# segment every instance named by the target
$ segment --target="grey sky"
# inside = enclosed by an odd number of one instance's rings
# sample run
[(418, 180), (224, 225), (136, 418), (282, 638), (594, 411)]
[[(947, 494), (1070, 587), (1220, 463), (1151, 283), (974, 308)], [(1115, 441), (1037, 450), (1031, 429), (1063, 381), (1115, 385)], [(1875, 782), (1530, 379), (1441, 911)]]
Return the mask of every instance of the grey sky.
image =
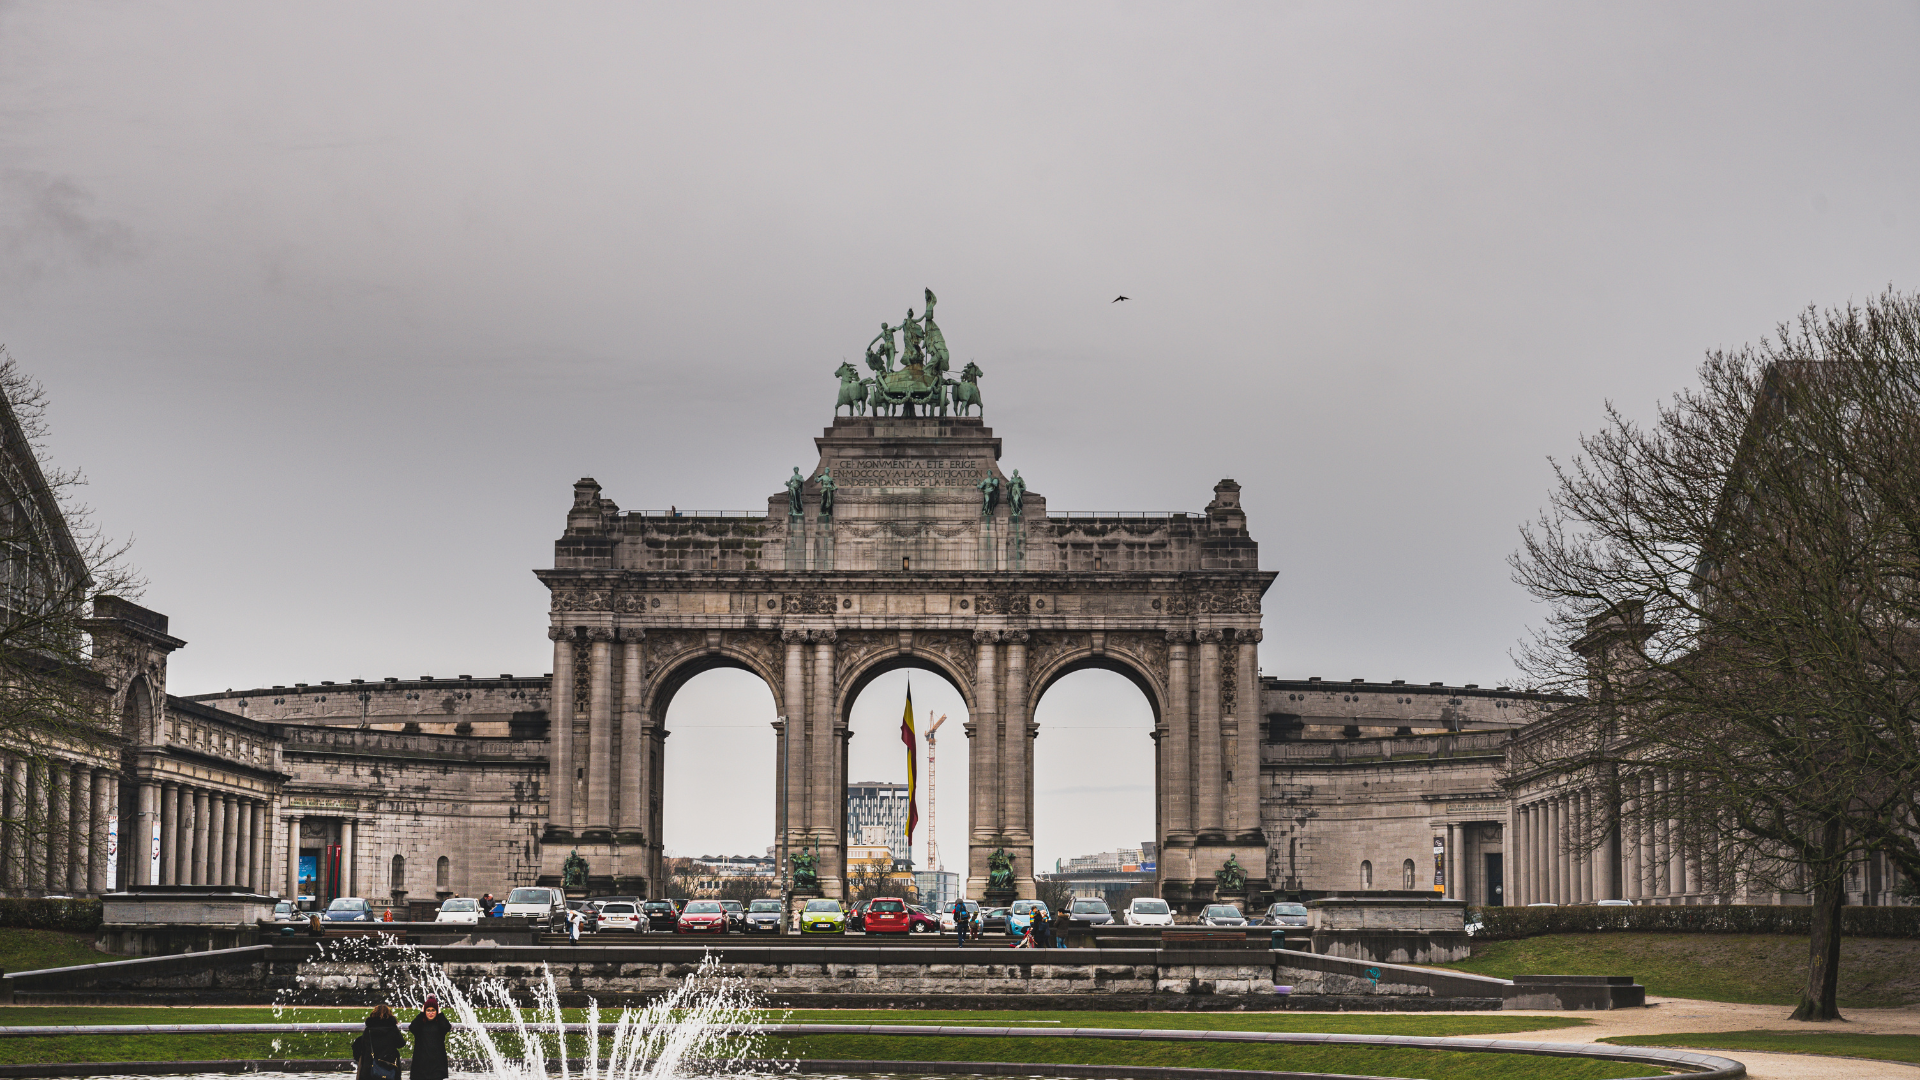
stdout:
[[(174, 692), (362, 676), (546, 671), (544, 592), (528, 571), (548, 561), (574, 478), (595, 475), (622, 507), (760, 507), (831, 416), (834, 367), (933, 286), (955, 358), (981, 364), (987, 417), (1016, 465), (1054, 509), (1199, 509), (1219, 477), (1237, 477), (1266, 566), (1282, 575), (1268, 598), (1262, 666), (1271, 675), (1498, 683), (1513, 677), (1506, 653), (1533, 613), (1501, 562), (1547, 490), (1547, 454), (1566, 455), (1609, 397), (1639, 412), (1686, 382), (1703, 349), (1755, 339), (1802, 307), (1920, 286), (1920, 9), (1912, 5), (1377, 5), (281, 5), (201, 3), (0, 5), (0, 341), (52, 391), (56, 456), (87, 467), (104, 523), (134, 537), (155, 605), (192, 644), (175, 659)], [(1151, 782), (1147, 743), (1069, 727), (1132, 724), (1138, 695), (1096, 677), (1041, 704), (1040, 861), (1148, 837), (1151, 808), (1118, 788)], [(714, 675), (677, 706), (675, 750), (693, 757), (695, 725), (751, 782), (773, 770), (753, 690)], [(764, 847), (772, 800), (751, 783), (706, 805), (670, 802), (670, 844), (679, 850)], [(863, 697), (854, 771), (878, 778), (899, 707)], [(964, 801), (949, 797), (941, 832), (955, 852), (964, 838)]]

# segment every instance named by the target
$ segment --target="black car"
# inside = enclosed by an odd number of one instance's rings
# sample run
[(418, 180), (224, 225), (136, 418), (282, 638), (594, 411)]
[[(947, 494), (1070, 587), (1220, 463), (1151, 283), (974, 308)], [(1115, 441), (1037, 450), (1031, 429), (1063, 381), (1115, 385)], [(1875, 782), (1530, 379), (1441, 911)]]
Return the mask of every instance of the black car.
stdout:
[(677, 928), (679, 912), (677, 905), (672, 900), (650, 900), (645, 903), (642, 913), (648, 930), (656, 930), (674, 932)]
[(729, 932), (746, 932), (746, 907), (741, 901), (733, 900), (721, 900), (720, 902), (728, 917)]
[(588, 900), (568, 901), (568, 907), (571, 911), (578, 912), (583, 918), (581, 933), (596, 933), (599, 928), (600, 919), (598, 906)]
[(1005, 934), (1009, 908), (1003, 907), (995, 907), (976, 914), (980, 924), (980, 933), (984, 935), (992, 933)]

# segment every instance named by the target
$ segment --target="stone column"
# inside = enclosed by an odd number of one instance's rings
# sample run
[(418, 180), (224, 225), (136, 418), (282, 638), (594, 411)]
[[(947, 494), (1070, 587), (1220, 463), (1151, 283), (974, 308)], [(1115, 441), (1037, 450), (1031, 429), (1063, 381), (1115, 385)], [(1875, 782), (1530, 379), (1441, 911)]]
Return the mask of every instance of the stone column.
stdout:
[[(1002, 787), (1003, 806), (1001, 816), (1006, 834), (1017, 842), (1023, 841), (1030, 846), (1032, 835), (1028, 814), (1031, 798), (1031, 761), (1026, 686), (1026, 644), (1029, 634), (1022, 629), (1002, 632), (1006, 647), (1005, 693), (1002, 708), (1005, 758)], [(1022, 898), (1032, 891), (1027, 886), (1030, 866), (1016, 869)]]
[(92, 787), (91, 834), (89, 848), (87, 893), (98, 896), (108, 891), (109, 873), (109, 827), (114, 818), (110, 793), (118, 778), (111, 769), (102, 768), (94, 770)]
[(1686, 838), (1680, 808), (1684, 799), (1683, 790), (1684, 779), (1682, 773), (1674, 772), (1667, 775), (1667, 786), (1670, 802), (1668, 823), (1668, 860), (1669, 894), (1674, 897), (1683, 897), (1689, 892), (1690, 884), (1687, 879), (1685, 861)]
[(341, 824), (341, 860), (340, 885), (341, 895), (350, 896), (359, 896), (356, 868), (357, 852), (356, 821), (351, 818), (344, 818)]
[(1640, 885), (1640, 899), (1649, 900), (1656, 896), (1656, 857), (1653, 818), (1654, 809), (1653, 794), (1653, 782), (1651, 776), (1643, 772), (1637, 778), (1635, 786), (1638, 799), (1638, 821), (1634, 827), (1639, 851)]
[(225, 868), (229, 846), (227, 837), (229, 805), (223, 793), (209, 791), (208, 796), (209, 812), (206, 883), (212, 885), (224, 885), (228, 883)]
[(1653, 894), (1657, 899), (1671, 895), (1670, 860), (1670, 822), (1666, 815), (1669, 809), (1666, 801), (1668, 780), (1666, 770), (1655, 770), (1652, 781), (1654, 818), (1651, 823), (1654, 857)]
[(256, 893), (271, 894), (271, 848), (273, 837), (273, 806), (268, 800), (256, 800), (254, 804), (253, 882)]
[[(1508, 905), (1519, 905), (1524, 903), (1524, 891), (1520, 883), (1523, 872), (1524, 862), (1520, 854), (1524, 841), (1521, 812), (1519, 808), (1510, 803), (1507, 819), (1504, 824), (1505, 856), (1504, 863), (1505, 885), (1503, 900)], [(1491, 903), (1491, 894), (1489, 885), (1489, 903)]]
[(609, 628), (595, 627), (589, 630), (589, 725), (587, 763), (587, 812), (586, 831), (596, 837), (612, 835), (611, 799), (613, 774), (612, 767), (612, 632)]
[(1445, 845), (1443, 870), (1444, 878), (1444, 897), (1448, 899), (1464, 899), (1464, 894), (1459, 877), (1461, 861), (1458, 848), (1462, 830), (1458, 824), (1450, 822), (1445, 825)]
[(1218, 629), (1205, 629), (1197, 632), (1199, 647), (1197, 739), (1195, 769), (1197, 775), (1196, 830), (1202, 840), (1222, 840), (1226, 837), (1222, 800), (1223, 765), (1220, 708), (1220, 675), (1219, 654), (1222, 632)]
[(1565, 904), (1566, 869), (1564, 857), (1565, 829), (1563, 796), (1554, 795), (1547, 800), (1548, 837), (1550, 865), (1549, 903)]
[(208, 873), (209, 829), (210, 822), (208, 793), (202, 789), (194, 789), (192, 793), (194, 823), (191, 853), (191, 867), (187, 883), (197, 885), (209, 884), (210, 880)]
[(574, 679), (574, 636), (571, 628), (551, 627), (548, 635), (555, 643), (549, 714), (549, 812), (548, 829), (557, 843), (571, 840), (573, 833), (573, 798), (576, 769), (572, 742), (575, 694)]
[(150, 779), (139, 783), (135, 815), (130, 826), (133, 835), (121, 837), (121, 846), (128, 852), (129, 884), (147, 885), (164, 883), (155, 877), (152, 856), (152, 828), (160, 819), (160, 787)]
[(19, 758), (7, 755), (4, 766), (4, 790), (0, 790), (0, 887), (10, 891), (19, 890), (24, 879), (25, 833), (23, 826), (25, 818), (25, 762)]
[(88, 843), (91, 829), (90, 819), (93, 768), (89, 766), (76, 764), (69, 769), (68, 803), (65, 816), (68, 823), (68, 833), (65, 863), (67, 869), (62, 889), (69, 895), (85, 895), (87, 886)]
[(1573, 903), (1586, 903), (1590, 898), (1592, 853), (1587, 846), (1590, 840), (1590, 821), (1585, 789), (1579, 789), (1569, 794), (1570, 824), (1570, 855), (1572, 862), (1573, 879), (1570, 893)]
[(237, 812), (235, 834), (234, 884), (253, 890), (254, 885), (252, 876), (254, 823), (254, 805), (251, 799), (241, 798), (236, 801)]
[(170, 780), (160, 783), (159, 808), (161, 825), (160, 884), (170, 885), (178, 883), (177, 871), (178, 803), (178, 785)]
[[(787, 837), (783, 838), (791, 853), (805, 846), (801, 838), (811, 827), (811, 801), (809, 796), (808, 713), (806, 696), (805, 653), (806, 631), (796, 629), (783, 629), (781, 635), (785, 656), (782, 698), (786, 711), (785, 739), (786, 745)], [(790, 864), (783, 864), (779, 869), (782, 874), (789, 873)]]
[(990, 630), (975, 630), (973, 634), (976, 650), (975, 677), (975, 709), (969, 718), (970, 796), (970, 835), (967, 896), (981, 898), (988, 876), (986, 857), (998, 845), (996, 840), (1003, 832), (1000, 818), (1003, 762), (997, 694), (997, 632)]
[[(1166, 827), (1168, 840), (1191, 842), (1194, 836), (1193, 807), (1194, 788), (1191, 759), (1192, 745), (1192, 720), (1190, 713), (1189, 653), (1193, 632), (1184, 630), (1166, 631), (1168, 646), (1168, 699), (1165, 712), (1167, 736), (1163, 744), (1163, 780), (1166, 787)], [(1162, 853), (1160, 878), (1165, 879), (1166, 855)]]
[(1533, 902), (1551, 902), (1552, 882), (1551, 816), (1549, 810), (1549, 800), (1542, 798), (1534, 802), (1531, 815), (1534, 840)]
[(846, 802), (845, 785), (839, 782), (841, 768), (838, 723), (834, 705), (834, 672), (837, 634), (831, 628), (810, 631), (810, 639), (814, 646), (813, 668), (809, 712), (813, 725), (810, 749), (814, 753), (813, 767), (816, 771), (814, 830), (822, 850), (820, 877), (829, 895), (844, 897), (844, 846), (847, 841), (842, 832)]
[(30, 761), (26, 770), (24, 827), (25, 869), (25, 887), (29, 892), (43, 889), (47, 865), (47, 826), (46, 813), (47, 795), (44, 763)]
[[(620, 808), (618, 818), (618, 837), (623, 844), (641, 843), (646, 825), (643, 811), (647, 794), (644, 746), (646, 742), (643, 711), (645, 684), (644, 659), (643, 655), (645, 630), (629, 627), (620, 629), (622, 675), (620, 707)], [(649, 882), (647, 887), (651, 888), (657, 883)]]
[[(1259, 842), (1264, 852), (1265, 837), (1262, 825), (1261, 790), (1261, 721), (1257, 646), (1263, 635), (1259, 629), (1240, 629), (1234, 634), (1237, 659), (1232, 702), (1237, 719), (1236, 754), (1231, 774), (1233, 786), (1234, 828), (1241, 842)], [(1263, 856), (1258, 867), (1248, 867), (1250, 878), (1264, 878), (1266, 862)]]
[[(1683, 866), (1687, 894), (1703, 894), (1708, 887), (1702, 875), (1701, 846), (1705, 828), (1697, 825), (1690, 829), (1683, 827), (1684, 842), (1682, 846)], [(1686, 774), (1686, 783), (1689, 790), (1697, 781), (1697, 774)], [(1696, 831), (1701, 832), (1701, 836), (1692, 835)], [(1701, 902), (1707, 902), (1704, 896)]]
[(175, 793), (177, 805), (178, 831), (177, 844), (172, 854), (174, 862), (174, 884), (193, 884), (193, 866), (194, 838), (197, 827), (195, 812), (196, 807), (192, 789), (184, 785), (177, 785)]
[(1622, 798), (1620, 818), (1616, 832), (1620, 845), (1621, 899), (1641, 900), (1640, 883), (1641, 852), (1638, 842), (1638, 824), (1640, 816), (1640, 802), (1638, 793), (1639, 777), (1631, 776), (1622, 782)]
[(287, 852), (288, 856), (285, 899), (296, 903), (299, 896), (299, 871), (302, 815), (290, 814), (287, 819)]
[(67, 818), (70, 780), (68, 763), (52, 758), (47, 764), (45, 832), (47, 848), (45, 877), (40, 882), (48, 894), (63, 893), (66, 887), (69, 828)]

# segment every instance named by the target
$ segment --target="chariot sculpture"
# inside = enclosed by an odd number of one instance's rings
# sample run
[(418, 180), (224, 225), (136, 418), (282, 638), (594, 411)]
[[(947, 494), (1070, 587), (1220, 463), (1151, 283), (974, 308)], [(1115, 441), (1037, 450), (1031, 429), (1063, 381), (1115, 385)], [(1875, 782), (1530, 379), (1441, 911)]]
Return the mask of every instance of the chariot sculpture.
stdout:
[[(943, 333), (934, 320), (935, 294), (927, 288), (923, 313), (917, 320), (911, 308), (898, 326), (882, 322), (879, 334), (866, 347), (864, 360), (874, 376), (864, 378), (851, 363), (843, 362), (835, 372), (840, 381), (836, 410), (846, 406), (849, 415), (916, 415), (948, 415), (949, 401), (960, 416), (982, 408), (978, 381), (984, 372), (970, 361), (957, 379), (947, 378), (951, 358)], [(895, 335), (901, 335), (902, 345), (896, 350)], [(897, 354), (900, 366), (894, 367)]]

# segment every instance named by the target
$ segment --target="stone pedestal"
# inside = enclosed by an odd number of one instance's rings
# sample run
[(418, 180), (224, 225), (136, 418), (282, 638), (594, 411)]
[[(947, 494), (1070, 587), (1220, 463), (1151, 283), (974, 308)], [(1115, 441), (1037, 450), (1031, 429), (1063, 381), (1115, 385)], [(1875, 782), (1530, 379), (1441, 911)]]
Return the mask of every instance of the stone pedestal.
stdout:
[(1466, 958), (1471, 954), (1471, 940), (1464, 930), (1465, 901), (1392, 897), (1345, 896), (1316, 900), (1309, 903), (1311, 948), (1315, 953), (1383, 963), (1410, 964), (1444, 963)]

